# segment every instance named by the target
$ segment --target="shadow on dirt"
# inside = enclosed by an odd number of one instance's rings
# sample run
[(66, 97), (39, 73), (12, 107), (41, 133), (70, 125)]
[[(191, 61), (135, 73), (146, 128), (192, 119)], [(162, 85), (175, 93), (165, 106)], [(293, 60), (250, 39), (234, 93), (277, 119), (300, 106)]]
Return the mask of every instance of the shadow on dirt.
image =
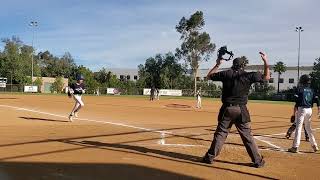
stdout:
[[(82, 147), (86, 147), (102, 149), (116, 151), (131, 153), (162, 159), (174, 161), (183, 163), (187, 163), (196, 165), (203, 166), (215, 169), (224, 170), (237, 173), (244, 174), (259, 178), (272, 179), (277, 179), (275, 178), (274, 178), (262, 175), (245, 172), (238, 170), (225, 168), (221, 167), (217, 167), (210, 165), (200, 163), (202, 157), (201, 157), (185, 154), (174, 152), (170, 152), (162, 150), (148, 148), (146, 147), (137, 146), (125, 144), (112, 143), (108, 143), (93, 141), (63, 141), (61, 142), (65, 143), (82, 146)], [(217, 163), (231, 164), (233, 165), (246, 166), (251, 166), (251, 163), (231, 162), (229, 161), (219, 160), (214, 161)]]
[(192, 107), (188, 105), (178, 104), (169, 104), (165, 105), (165, 107), (174, 108), (192, 108)]
[(180, 179), (195, 180), (201, 178), (197, 178), (185, 175), (162, 170), (143, 166), (128, 164), (114, 164), (80, 163), (48, 163), (26, 162), (0, 162), (0, 180), (7, 180), (11, 179), (18, 180), (38, 180), (47, 179), (68, 180), (72, 179), (81, 180), (86, 180), (91, 179), (98, 180), (115, 179), (119, 180), (130, 179), (153, 179), (157, 180), (172, 179)]
[(27, 117), (19, 117), (19, 118), (27, 120), (43, 121), (60, 122), (64, 122), (65, 123), (70, 122), (68, 121), (59, 120), (53, 119), (41, 118)]

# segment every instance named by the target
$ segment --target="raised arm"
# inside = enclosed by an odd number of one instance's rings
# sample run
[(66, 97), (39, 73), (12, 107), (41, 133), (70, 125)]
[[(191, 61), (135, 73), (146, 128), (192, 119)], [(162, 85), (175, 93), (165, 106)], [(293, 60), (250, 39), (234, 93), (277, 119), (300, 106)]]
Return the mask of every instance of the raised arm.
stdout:
[(219, 57), (216, 62), (216, 65), (209, 71), (207, 75), (207, 79), (211, 79), (211, 76), (216, 73), (217, 73), (219, 68), (222, 63), (223, 59), (219, 59)]
[(264, 80), (270, 80), (270, 71), (268, 61), (267, 55), (265, 53), (261, 52), (258, 53), (261, 55), (262, 60), (264, 63)]

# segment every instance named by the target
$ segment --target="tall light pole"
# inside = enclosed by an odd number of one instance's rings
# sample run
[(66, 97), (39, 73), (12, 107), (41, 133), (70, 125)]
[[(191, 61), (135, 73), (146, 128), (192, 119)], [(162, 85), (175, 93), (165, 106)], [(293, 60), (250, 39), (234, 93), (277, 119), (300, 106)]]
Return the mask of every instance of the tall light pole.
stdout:
[(32, 77), (31, 82), (32, 80), (32, 85), (33, 87), (33, 83), (34, 69), (34, 54), (33, 56), (34, 52), (34, 39), (35, 29), (38, 25), (38, 22), (36, 21), (31, 21), (29, 25), (31, 26), (33, 30), (32, 41), (32, 49), (33, 47), (32, 56), (32, 74), (31, 79)]
[(300, 73), (300, 49), (301, 35), (300, 37), (301, 32), (303, 32), (304, 31), (302, 27), (301, 26), (297, 26), (296, 28), (296, 32), (298, 32), (299, 41), (298, 42), (298, 81), (299, 83)]

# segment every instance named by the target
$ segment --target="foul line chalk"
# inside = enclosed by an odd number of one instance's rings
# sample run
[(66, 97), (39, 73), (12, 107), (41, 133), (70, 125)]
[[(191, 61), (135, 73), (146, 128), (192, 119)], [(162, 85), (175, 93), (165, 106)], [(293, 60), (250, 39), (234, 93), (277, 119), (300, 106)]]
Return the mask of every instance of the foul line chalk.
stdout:
[[(158, 142), (159, 145), (169, 146), (192, 147), (199, 147), (204, 145), (198, 145), (180, 144), (166, 144), (165, 140), (165, 136), (166, 134), (173, 135), (177, 135), (172, 132), (166, 131), (161, 131), (148, 128), (141, 127), (120, 123), (106, 121), (102, 121), (89, 119), (81, 118), (77, 118), (77, 120), (84, 121), (100, 123), (104, 124), (108, 124), (130, 128), (142, 130), (148, 132), (160, 133), (160, 138), (161, 138)], [(25, 111), (48, 115), (63, 118), (69, 118), (66, 116), (60, 115), (41, 111), (33, 109), (30, 109), (19, 107), (7, 105), (1, 105), (0, 103), (0, 107), (12, 108), (13, 109), (21, 111)], [(254, 138), (269, 145), (274, 148), (279, 150), (280, 151), (284, 151), (282, 148), (274, 144), (269, 141), (261, 139), (261, 138), (266, 137), (271, 137), (280, 135), (284, 135), (287, 133), (279, 133), (275, 134), (272, 134), (260, 136), (254, 136)], [(312, 131), (319, 130), (320, 128), (311, 129), (314, 130)]]
[[(166, 134), (175, 135), (177, 135), (172, 132), (155, 130), (153, 129), (140, 127), (126, 124), (120, 123), (111, 122), (107, 121), (102, 121), (89, 119), (81, 118), (76, 118), (77, 120), (84, 121), (99, 123), (106, 124), (110, 124), (112, 125), (125, 127), (129, 128), (142, 130), (146, 132), (160, 133), (160, 138), (161, 138), (158, 144), (166, 146), (180, 146), (189, 147), (202, 146), (200, 145), (180, 144), (166, 144), (165, 141), (165, 136)], [(32, 109), (30, 109), (19, 107), (7, 105), (1, 105), (0, 103), (0, 107), (12, 108), (13, 109), (21, 111), (33, 112), (35, 113), (48, 115), (63, 118), (67, 118), (69, 117), (61, 115), (45, 112), (41, 111)]]
[(269, 141), (267, 141), (260, 138), (262, 137), (253, 137), (256, 139), (269, 145), (274, 148), (280, 150), (278, 151), (283, 151), (285, 150), (280, 147), (274, 144)]

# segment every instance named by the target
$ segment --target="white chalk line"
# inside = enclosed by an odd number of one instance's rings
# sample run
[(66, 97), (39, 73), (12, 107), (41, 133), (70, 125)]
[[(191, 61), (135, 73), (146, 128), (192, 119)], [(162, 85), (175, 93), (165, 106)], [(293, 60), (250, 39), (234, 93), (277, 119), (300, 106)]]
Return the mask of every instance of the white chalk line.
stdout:
[[(148, 128), (140, 127), (126, 124), (113, 122), (107, 121), (94, 120), (90, 119), (82, 118), (74, 118), (81, 121), (85, 121), (98, 123), (115, 125), (116, 126), (120, 126), (129, 128), (142, 130), (147, 132), (160, 133), (161, 137), (161, 139), (158, 143), (159, 145), (170, 146), (190, 147), (192, 147), (203, 146), (201, 145), (181, 144), (169, 144), (165, 143), (165, 134), (173, 135), (177, 135), (172, 132), (166, 131), (161, 131)], [(30, 109), (19, 107), (7, 105), (1, 105), (0, 103), (0, 107), (11, 108), (16, 110), (23, 111), (31, 112), (35, 113), (48, 115), (63, 118), (67, 118), (69, 117), (61, 115), (45, 112), (41, 111), (32, 109)]]
[[(177, 135), (172, 132), (166, 131), (161, 131), (148, 128), (140, 127), (126, 124), (113, 122), (96, 120), (89, 119), (83, 118), (74, 118), (81, 121), (95, 122), (96, 123), (108, 124), (130, 128), (142, 130), (148, 132), (160, 133), (161, 137), (157, 144), (160, 145), (166, 146), (189, 147), (205, 147), (202, 145), (180, 144), (168, 144), (165, 142), (165, 138), (162, 134)], [(0, 107), (12, 108), (13, 109), (23, 111), (33, 112), (35, 113), (48, 115), (63, 118), (69, 118), (66, 116), (60, 115), (41, 111), (32, 109), (30, 109), (19, 107), (7, 105), (1, 105), (0, 103)], [(285, 150), (269, 141), (261, 139), (261, 138), (266, 137), (271, 137), (280, 135), (284, 135), (287, 133), (278, 133), (276, 134), (272, 134), (260, 136), (255, 136), (253, 137), (259, 141), (260, 141), (269, 145), (274, 148), (280, 150), (278, 151), (283, 151)], [(273, 150), (272, 149), (265, 149), (259, 149), (262, 150)], [(320, 128), (316, 128), (312, 130), (316, 130), (320, 129)]]
[[(278, 151), (283, 152), (287, 152), (287, 150), (282, 148), (281, 147), (274, 144), (270, 141), (268, 141), (264, 139), (261, 138), (271, 138), (277, 136), (286, 135), (286, 133), (275, 133), (277, 134), (261, 135), (255, 136), (253, 137), (259, 141), (263, 142), (277, 149)], [(312, 129), (312, 131), (315, 131), (320, 129), (320, 128), (316, 128)], [(304, 154), (302, 153), (300, 152), (300, 154)]]
[(283, 151), (285, 150), (280, 147), (270, 142), (271, 141), (264, 140), (259, 137), (253, 137), (256, 139), (269, 145), (274, 148), (280, 150), (278, 151)]

